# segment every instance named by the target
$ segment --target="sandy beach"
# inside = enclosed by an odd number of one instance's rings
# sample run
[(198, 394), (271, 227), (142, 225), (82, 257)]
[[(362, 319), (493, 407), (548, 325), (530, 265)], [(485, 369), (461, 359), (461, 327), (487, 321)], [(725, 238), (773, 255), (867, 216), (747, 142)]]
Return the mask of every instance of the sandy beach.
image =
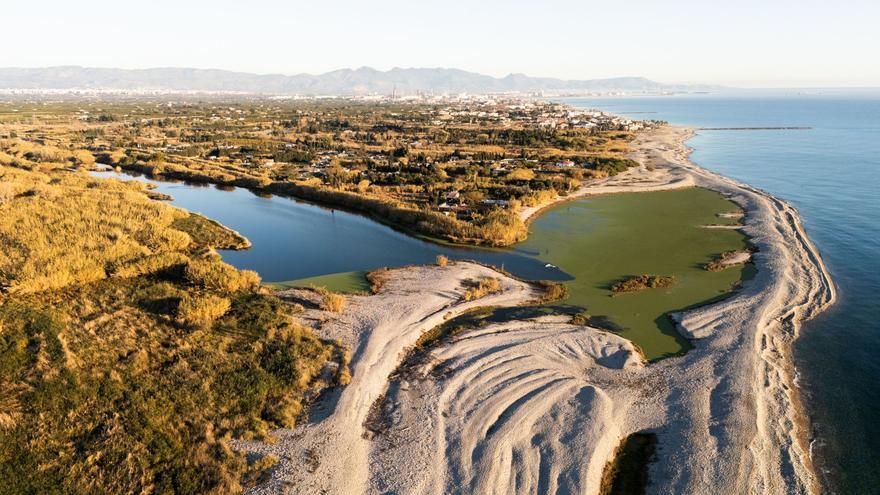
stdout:
[[(439, 347), (405, 373), (395, 373), (406, 352), (424, 332), (451, 317), (476, 306), (523, 304), (536, 296), (535, 288), (479, 265), (461, 262), (445, 267), (412, 267), (389, 271), (389, 280), (377, 295), (351, 297), (342, 315), (328, 315), (312, 308), (305, 313), (323, 337), (338, 339), (352, 347), (351, 384), (326, 394), (315, 403), (309, 423), (276, 432), (274, 443), (234, 442), (236, 449), (259, 455), (272, 454), (280, 459), (269, 480), (251, 493), (598, 493), (603, 469), (623, 437), (636, 432), (654, 432), (659, 440), (656, 461), (651, 464), (649, 493), (818, 493), (820, 489), (809, 454), (809, 431), (794, 380), (790, 349), (802, 323), (833, 303), (836, 294), (824, 264), (804, 232), (795, 208), (763, 192), (700, 168), (689, 161), (688, 129), (669, 126), (639, 134), (631, 156), (641, 166), (610, 178), (587, 184), (561, 201), (589, 195), (701, 186), (720, 192), (743, 208), (742, 230), (759, 250), (752, 256), (758, 275), (724, 301), (674, 316), (680, 330), (695, 346), (686, 355), (647, 365), (630, 342), (609, 332), (570, 324), (557, 317), (492, 324), (464, 334)], [(462, 301), (463, 281), (486, 276), (501, 279), (503, 291), (476, 301)], [(523, 209), (523, 219), (533, 218), (542, 208)], [(381, 428), (364, 428), (367, 421)]]

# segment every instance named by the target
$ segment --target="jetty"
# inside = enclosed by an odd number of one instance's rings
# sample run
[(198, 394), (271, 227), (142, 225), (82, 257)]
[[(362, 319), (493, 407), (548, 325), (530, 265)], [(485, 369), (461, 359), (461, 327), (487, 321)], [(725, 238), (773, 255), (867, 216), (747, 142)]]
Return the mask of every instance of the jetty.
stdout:
[(738, 131), (761, 130), (812, 130), (812, 127), (796, 126), (788, 126), (784, 127), (703, 127), (697, 128), (697, 130), (718, 131)]

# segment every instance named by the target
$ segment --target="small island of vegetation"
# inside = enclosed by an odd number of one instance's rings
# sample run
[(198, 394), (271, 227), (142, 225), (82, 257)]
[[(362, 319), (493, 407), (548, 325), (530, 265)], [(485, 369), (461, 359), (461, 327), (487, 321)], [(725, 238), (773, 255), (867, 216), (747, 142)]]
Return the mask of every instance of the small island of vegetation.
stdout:
[(674, 277), (670, 276), (653, 275), (645, 274), (643, 275), (629, 277), (616, 282), (611, 287), (611, 291), (612, 295), (635, 292), (639, 292), (647, 289), (664, 288), (671, 287), (674, 283)]

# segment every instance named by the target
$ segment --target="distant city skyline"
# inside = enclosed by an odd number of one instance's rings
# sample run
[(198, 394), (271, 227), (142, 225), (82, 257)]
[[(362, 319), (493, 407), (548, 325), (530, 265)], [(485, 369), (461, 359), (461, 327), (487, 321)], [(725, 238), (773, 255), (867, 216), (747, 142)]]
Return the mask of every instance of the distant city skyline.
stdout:
[(880, 87), (880, 65), (873, 62), (880, 47), (874, 24), (880, 17), (880, 1), (852, 0), (831, 4), (817, 1), (731, 2), (684, 0), (669, 2), (631, 1), (626, 4), (590, 1), (550, 0), (541, 2), (509, 1), (418, 3), (399, 0), (314, 2), (257, 0), (245, 3), (228, 0), (176, 2), (161, 0), (135, 5), (105, 0), (62, 1), (41, 0), (4, 5), (4, 27), (0, 39), (6, 48), (0, 56), (0, 67), (41, 67), (65, 65), (135, 69), (158, 67), (211, 68), (256, 73), (318, 74), (342, 68), (449, 67), (501, 77), (511, 73), (567, 79), (587, 79), (639, 76), (667, 83), (697, 83), (744, 87)]

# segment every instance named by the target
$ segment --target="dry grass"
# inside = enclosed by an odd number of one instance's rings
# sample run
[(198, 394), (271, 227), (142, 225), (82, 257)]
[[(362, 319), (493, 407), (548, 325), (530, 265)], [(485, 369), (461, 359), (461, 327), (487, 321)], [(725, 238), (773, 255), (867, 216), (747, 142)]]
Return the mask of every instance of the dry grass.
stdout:
[(194, 285), (202, 288), (228, 292), (234, 292), (240, 290), (252, 290), (259, 286), (260, 280), (259, 275), (255, 272), (246, 270), (240, 271), (226, 264), (219, 261), (219, 257), (209, 256), (210, 257), (192, 259), (188, 262), (184, 271), (185, 278)]
[(566, 298), (568, 294), (567, 286), (561, 282), (547, 281), (536, 281), (535, 284), (544, 290), (539, 297), (535, 299), (534, 304), (545, 304)]
[(118, 267), (151, 255), (187, 250), (192, 239), (185, 233), (170, 227), (171, 223), (188, 215), (184, 211), (150, 200), (143, 195), (138, 184), (129, 185), (114, 181), (105, 183), (77, 173), (57, 172), (49, 174), (0, 167), (0, 181), (12, 183), (18, 192), (17, 196), (3, 205), (3, 213), (0, 217), (0, 288), (12, 292), (34, 292), (101, 279)]
[[(704, 269), (711, 272), (717, 272), (736, 265), (731, 261), (743, 253), (743, 251), (726, 251), (713, 260), (704, 265)], [(756, 249), (752, 248), (747, 251), (750, 253), (754, 253)]]
[(501, 286), (500, 282), (497, 278), (491, 277), (482, 277), (479, 281), (469, 284), (470, 285), (466, 290), (463, 296), (465, 301), (470, 301), (482, 298), (490, 294), (500, 292)]
[(257, 274), (235, 270), (210, 251), (215, 243), (240, 242), (240, 237), (203, 218), (192, 219), (187, 212), (148, 199), (138, 184), (94, 179), (82, 174), (55, 170), (40, 171), (0, 166), (0, 183), (10, 183), (15, 196), (0, 207), (0, 357), (0, 493), (234, 493), (242, 490), (242, 476), (257, 480), (269, 462), (248, 467), (243, 456), (229, 449), (229, 438), (264, 437), (272, 427), (293, 425), (303, 410), (303, 397), (311, 386), (324, 386), (322, 369), (333, 356), (343, 354), (295, 322), (287, 305), (260, 292)]
[(436, 262), (437, 266), (444, 267), (448, 265), (449, 263), (449, 258), (443, 255), (437, 255), (436, 260)]
[(321, 296), (320, 308), (325, 311), (336, 313), (341, 313), (345, 306), (346, 300), (343, 295), (331, 292), (323, 287), (314, 288), (315, 292)]
[(0, 182), (0, 205), (7, 202), (11, 201), (15, 196), (15, 189), (14, 185), (10, 182)]
[(201, 328), (209, 327), (214, 321), (225, 314), (229, 309), (231, 305), (230, 300), (224, 297), (209, 294), (204, 296), (195, 296), (189, 295), (184, 297), (180, 302), (177, 311), (177, 317), (179, 322), (187, 326)]
[(370, 282), (371, 288), (371, 292), (376, 295), (381, 289), (387, 281), (388, 277), (388, 269), (383, 267), (372, 271), (366, 274), (366, 278)]

